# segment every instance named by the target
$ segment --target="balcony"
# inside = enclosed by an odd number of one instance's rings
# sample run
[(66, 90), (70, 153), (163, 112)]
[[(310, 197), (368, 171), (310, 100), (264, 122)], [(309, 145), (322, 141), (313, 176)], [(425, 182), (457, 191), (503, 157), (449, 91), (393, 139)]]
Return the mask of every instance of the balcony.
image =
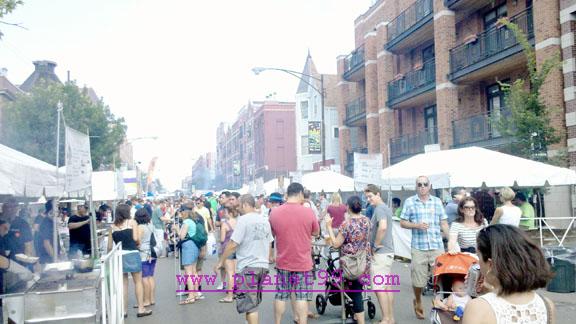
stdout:
[(366, 110), (366, 106), (365, 95), (355, 99), (347, 104), (346, 105), (346, 117), (344, 122), (346, 126), (353, 127), (360, 126), (365, 124)]
[(368, 153), (368, 149), (366, 148), (354, 148), (356, 149), (352, 149), (352, 151), (347, 151), (347, 160), (345, 168), (345, 170), (351, 174), (353, 174), (354, 170), (354, 152), (366, 154)]
[(424, 152), (424, 148), (426, 145), (437, 144), (438, 140), (437, 128), (431, 128), (415, 134), (404, 135), (390, 140), (390, 162), (393, 164), (400, 162), (414, 155)]
[(472, 13), (486, 6), (489, 1), (485, 0), (444, 0), (444, 6), (451, 10), (457, 11), (457, 18), (464, 18), (468, 16)]
[(397, 16), (388, 26), (387, 32), (388, 40), (385, 46), (386, 50), (398, 53), (402, 52), (419, 45), (425, 41), (434, 38), (433, 23), (433, 0), (416, 0), (413, 4)]
[(453, 129), (453, 148), (459, 148), (473, 146), (478, 146), (493, 149), (497, 149), (512, 142), (511, 138), (502, 136), (498, 130), (497, 125), (497, 118), (492, 117), (487, 113), (478, 115), (458, 120), (452, 121)]
[(351, 53), (345, 59), (345, 64), (343, 76), (343, 80), (355, 82), (360, 81), (364, 78), (364, 71), (365, 53), (364, 46), (362, 45)]
[[(505, 27), (501, 26), (497, 26), (479, 34), (468, 42), (458, 46), (450, 50), (450, 64), (451, 72), (449, 75), (450, 81), (473, 81), (487, 77), (497, 72), (501, 72), (505, 69), (512, 69), (524, 64), (523, 49), (516, 39), (512, 31)], [(534, 34), (532, 8), (528, 9), (509, 19), (518, 26), (527, 36), (532, 45), (534, 44)]]
[(412, 105), (417, 104), (413, 101), (419, 96), (435, 89), (435, 60), (431, 59), (423, 64), (422, 68), (408, 72), (407, 74), (400, 79), (395, 80), (388, 83), (388, 98), (387, 107), (395, 107), (402, 103)]

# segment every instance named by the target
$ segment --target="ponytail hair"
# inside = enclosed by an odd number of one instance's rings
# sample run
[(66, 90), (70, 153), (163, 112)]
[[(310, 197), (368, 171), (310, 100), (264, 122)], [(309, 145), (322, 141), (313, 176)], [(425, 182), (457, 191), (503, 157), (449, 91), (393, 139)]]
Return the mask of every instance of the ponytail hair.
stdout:
[(347, 201), (347, 205), (351, 212), (355, 214), (357, 214), (361, 212), (362, 210), (362, 202), (359, 196), (351, 196)]

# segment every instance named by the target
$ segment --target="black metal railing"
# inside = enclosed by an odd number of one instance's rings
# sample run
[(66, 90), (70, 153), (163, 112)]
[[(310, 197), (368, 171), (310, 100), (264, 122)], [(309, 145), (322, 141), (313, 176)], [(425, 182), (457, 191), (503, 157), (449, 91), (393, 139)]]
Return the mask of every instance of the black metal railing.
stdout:
[(345, 59), (344, 75), (345, 79), (349, 74), (351, 74), (360, 68), (364, 66), (365, 58), (365, 54), (364, 45), (362, 45), (349, 54)]
[(453, 147), (459, 147), (468, 146), (475, 144), (488, 147), (493, 146), (497, 146), (500, 144), (502, 136), (498, 124), (501, 117), (509, 114), (505, 111), (497, 115), (491, 115), (488, 113), (477, 115), (453, 121)]
[(361, 96), (353, 100), (346, 105), (346, 115), (345, 124), (348, 125), (365, 118), (366, 114), (366, 105), (365, 96)]
[[(477, 35), (475, 40), (458, 46), (450, 50), (450, 62), (451, 72), (454, 73), (495, 56), (500, 53), (519, 45), (513, 32), (504, 26), (496, 26)], [(534, 36), (533, 19), (532, 8), (529, 8), (514, 17), (510, 18), (510, 22), (517, 24), (522, 32), (531, 40)], [(518, 47), (518, 51), (523, 50)]]
[(435, 83), (435, 60), (431, 59), (424, 63), (421, 69), (408, 72), (403, 78), (389, 82), (388, 87), (388, 100), (392, 101), (411, 92)]
[(460, 1), (461, 0), (444, 0), (444, 3), (445, 7), (449, 8)]
[(388, 39), (388, 43), (399, 37), (417, 23), (433, 14), (433, 0), (417, 0), (409, 7), (401, 13), (388, 25), (387, 33)]
[(423, 153), (425, 145), (438, 144), (438, 137), (437, 128), (434, 127), (415, 134), (407, 134), (390, 140), (390, 155), (392, 162), (399, 162), (399, 159), (411, 156), (419, 153)]

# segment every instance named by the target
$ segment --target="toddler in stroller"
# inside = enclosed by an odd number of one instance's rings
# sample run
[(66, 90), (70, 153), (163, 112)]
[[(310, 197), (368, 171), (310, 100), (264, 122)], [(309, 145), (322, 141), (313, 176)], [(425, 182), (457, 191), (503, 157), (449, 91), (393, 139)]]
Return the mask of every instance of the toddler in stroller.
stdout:
[[(316, 309), (319, 315), (324, 314), (328, 302), (334, 306), (344, 306), (344, 313), (346, 318), (353, 318), (354, 314), (353, 309), (353, 302), (349, 295), (342, 290), (346, 290), (346, 282), (339, 267), (339, 251), (336, 249), (330, 248), (328, 255), (322, 257), (326, 258), (326, 262), (327, 266), (326, 270), (320, 270), (318, 277), (321, 283), (325, 283), (325, 293), (316, 295)], [(375, 304), (371, 301), (371, 297), (364, 292), (363, 301), (366, 302), (368, 316), (370, 319), (374, 319), (376, 312)]]
[(463, 315), (466, 303), (471, 299), (467, 292), (465, 284), (465, 278), (472, 266), (478, 262), (477, 256), (467, 253), (450, 254), (446, 253), (439, 256), (435, 261), (433, 274), (434, 290), (435, 297), (433, 301), (433, 307), (431, 313), (431, 323), (436, 324), (459, 323)]

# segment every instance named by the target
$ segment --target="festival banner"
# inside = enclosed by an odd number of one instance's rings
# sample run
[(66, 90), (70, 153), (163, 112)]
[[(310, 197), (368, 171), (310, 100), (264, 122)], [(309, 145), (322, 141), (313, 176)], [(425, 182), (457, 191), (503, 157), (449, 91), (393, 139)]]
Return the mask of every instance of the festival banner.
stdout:
[(321, 153), (321, 122), (317, 121), (309, 121), (308, 124), (308, 153), (311, 154), (316, 154)]
[(92, 169), (89, 136), (66, 126), (65, 129), (65, 150), (66, 174), (65, 191), (69, 193), (80, 191), (91, 188)]

